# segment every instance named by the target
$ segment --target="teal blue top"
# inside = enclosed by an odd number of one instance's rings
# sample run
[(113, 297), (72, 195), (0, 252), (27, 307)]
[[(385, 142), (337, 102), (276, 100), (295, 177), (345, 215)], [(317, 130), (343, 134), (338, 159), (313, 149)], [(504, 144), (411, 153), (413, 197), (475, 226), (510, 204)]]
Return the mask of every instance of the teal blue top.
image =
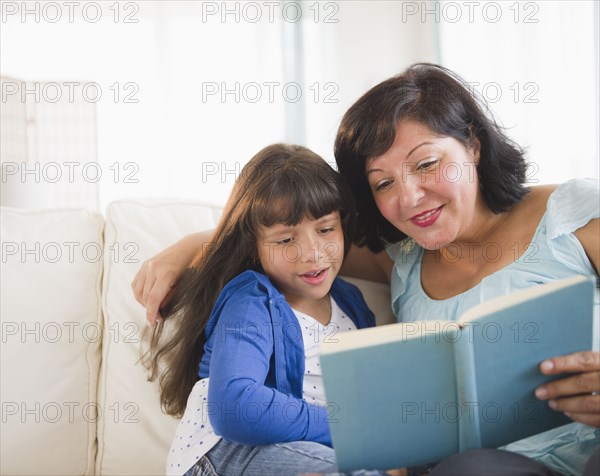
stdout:
[[(457, 320), (465, 311), (482, 302), (495, 297), (508, 294), (527, 287), (577, 275), (596, 276), (596, 273), (583, 248), (573, 232), (600, 215), (600, 194), (598, 181), (591, 179), (575, 179), (560, 185), (549, 197), (546, 211), (537, 228), (531, 244), (524, 253), (520, 250), (512, 250), (518, 258), (509, 265), (486, 277), (474, 287), (460, 294), (444, 300), (432, 300), (422, 288), (420, 277), (421, 263), (424, 250), (409, 238), (399, 243), (387, 246), (387, 252), (394, 261), (391, 279), (392, 310), (399, 321), (444, 320)], [(600, 442), (600, 431), (576, 422), (509, 445), (504, 448), (525, 455), (540, 461), (563, 474), (580, 474), (587, 459), (593, 450)], [(499, 251), (491, 244), (485, 251), (490, 259), (495, 259)], [(598, 342), (596, 325), (594, 342)]]

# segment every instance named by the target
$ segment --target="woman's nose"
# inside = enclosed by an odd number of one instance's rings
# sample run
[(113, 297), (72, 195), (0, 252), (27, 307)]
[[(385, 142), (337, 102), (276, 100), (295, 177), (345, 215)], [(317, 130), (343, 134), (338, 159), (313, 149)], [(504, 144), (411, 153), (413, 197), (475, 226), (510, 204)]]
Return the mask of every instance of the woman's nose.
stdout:
[(400, 206), (407, 208), (414, 208), (418, 206), (424, 195), (424, 190), (422, 186), (421, 179), (417, 174), (404, 176), (398, 188), (398, 198)]

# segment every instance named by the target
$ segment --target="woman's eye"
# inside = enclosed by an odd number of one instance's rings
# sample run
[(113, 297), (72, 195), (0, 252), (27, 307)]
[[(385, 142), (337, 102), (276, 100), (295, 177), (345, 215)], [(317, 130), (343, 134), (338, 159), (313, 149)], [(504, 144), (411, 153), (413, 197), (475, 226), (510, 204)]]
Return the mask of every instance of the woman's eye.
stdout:
[(417, 165), (416, 170), (419, 171), (425, 171), (430, 170), (436, 167), (439, 163), (439, 159), (431, 159), (433, 160), (428, 160), (421, 163)]
[(381, 191), (389, 187), (392, 183), (392, 181), (390, 180), (386, 180), (381, 182), (380, 182), (375, 185), (375, 191)]

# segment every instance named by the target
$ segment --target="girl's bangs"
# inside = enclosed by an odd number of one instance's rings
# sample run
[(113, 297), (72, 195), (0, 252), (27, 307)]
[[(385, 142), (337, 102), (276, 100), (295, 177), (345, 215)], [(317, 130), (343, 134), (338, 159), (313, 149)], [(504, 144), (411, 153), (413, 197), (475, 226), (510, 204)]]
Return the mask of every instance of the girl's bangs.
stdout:
[(343, 211), (345, 207), (341, 191), (338, 189), (334, 173), (330, 177), (321, 176), (325, 174), (321, 169), (322, 173), (317, 176), (306, 174), (286, 174), (283, 180), (279, 178), (273, 181), (271, 188), (264, 200), (258, 200), (255, 204), (255, 223), (268, 227), (277, 224), (292, 226), (299, 224), (304, 218), (317, 219), (335, 211)]

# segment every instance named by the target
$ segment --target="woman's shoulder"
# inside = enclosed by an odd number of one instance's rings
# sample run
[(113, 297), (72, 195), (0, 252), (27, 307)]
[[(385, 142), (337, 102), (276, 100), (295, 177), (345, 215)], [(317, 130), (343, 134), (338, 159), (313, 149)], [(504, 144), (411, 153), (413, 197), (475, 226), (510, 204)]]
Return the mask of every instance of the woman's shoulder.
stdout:
[(600, 213), (600, 189), (598, 180), (592, 179), (573, 179), (561, 184), (557, 186), (547, 198), (546, 213), (546, 225), (549, 238), (552, 239), (560, 235), (570, 233), (584, 226), (591, 220), (598, 217)]
[(552, 199), (556, 196), (560, 197), (567, 196), (575, 198), (583, 196), (584, 197), (590, 194), (598, 193), (600, 183), (597, 179), (589, 178), (577, 178), (558, 184), (549, 184), (533, 186), (529, 188), (530, 193), (525, 198), (535, 202), (546, 202)]
[(573, 232), (593, 219), (598, 217), (599, 209), (598, 204), (600, 200), (598, 180), (590, 179), (574, 179), (560, 184), (542, 185), (531, 187), (530, 192), (519, 206), (515, 208), (515, 212), (529, 220), (535, 216), (543, 216), (549, 237), (553, 238), (561, 234)]
[(548, 201), (552, 194), (561, 186), (558, 184), (548, 184), (546, 185), (541, 185), (530, 187), (522, 202), (519, 203), (514, 209), (515, 212), (530, 217), (536, 215), (541, 216), (546, 212)]
[(597, 179), (587, 178), (573, 179), (559, 184), (537, 185), (529, 188), (530, 193), (526, 195), (524, 203), (528, 203), (532, 206), (542, 206), (546, 204), (551, 205), (555, 202), (565, 200), (569, 202), (577, 201), (583, 199), (588, 199), (598, 194), (600, 183)]

